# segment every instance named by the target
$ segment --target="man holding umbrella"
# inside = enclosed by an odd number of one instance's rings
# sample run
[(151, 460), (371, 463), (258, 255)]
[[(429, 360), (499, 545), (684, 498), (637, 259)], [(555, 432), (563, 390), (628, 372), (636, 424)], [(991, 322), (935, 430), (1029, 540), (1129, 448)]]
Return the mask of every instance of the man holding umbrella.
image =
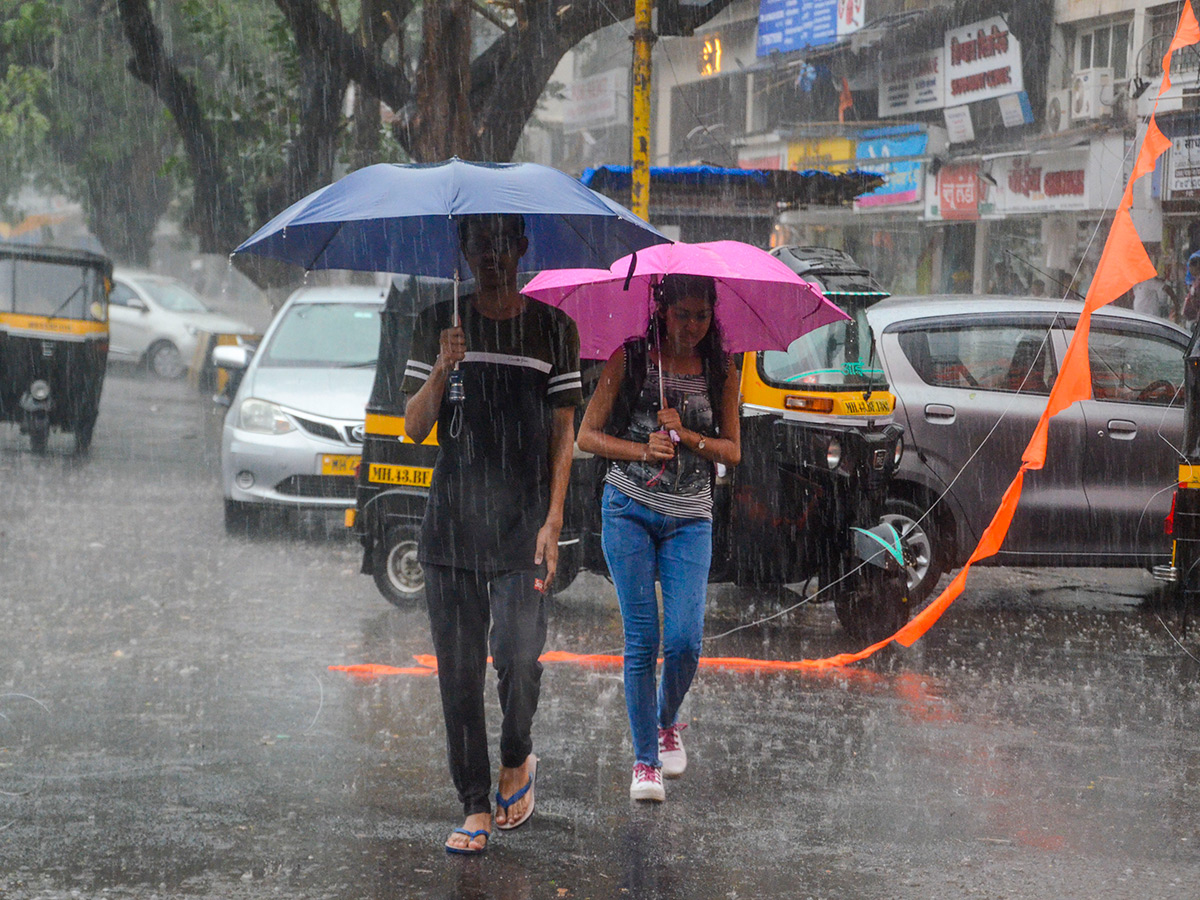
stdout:
[(401, 388), (407, 396), (406, 433), (419, 443), (438, 425), (439, 451), (419, 542), (447, 735), (449, 766), (467, 819), (445, 842), (448, 852), (473, 854), (485, 851), (491, 827), (490, 772), (483, 695), (489, 645), (497, 673), (502, 716), (496, 826), (508, 830), (525, 823), (533, 812), (537, 759), (532, 752), (531, 726), (538, 700), (542, 651), (546, 635), (544, 592), (554, 577), (573, 448), (575, 407), (582, 405), (578, 331), (566, 313), (523, 297), (517, 290), (517, 266), (529, 247), (521, 215), (474, 215), (461, 218), (458, 231), (463, 253), (475, 276), (478, 292), (453, 304), (441, 304), (421, 315)]

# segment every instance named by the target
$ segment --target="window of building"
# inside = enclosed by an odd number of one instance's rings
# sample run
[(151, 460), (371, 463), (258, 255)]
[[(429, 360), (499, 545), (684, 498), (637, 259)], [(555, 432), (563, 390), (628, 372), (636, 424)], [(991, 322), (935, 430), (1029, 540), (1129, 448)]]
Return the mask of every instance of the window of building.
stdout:
[(675, 87), (671, 94), (671, 147), (673, 162), (677, 164), (702, 160), (720, 165), (737, 165), (737, 155), (731, 141), (746, 132), (747, 76), (743, 74), (726, 76), (715, 76)]
[(1128, 78), (1129, 45), (1131, 30), (1129, 22), (1106, 24), (1077, 34), (1075, 67), (1076, 71), (1097, 68), (1112, 68), (1114, 81), (1124, 80)]

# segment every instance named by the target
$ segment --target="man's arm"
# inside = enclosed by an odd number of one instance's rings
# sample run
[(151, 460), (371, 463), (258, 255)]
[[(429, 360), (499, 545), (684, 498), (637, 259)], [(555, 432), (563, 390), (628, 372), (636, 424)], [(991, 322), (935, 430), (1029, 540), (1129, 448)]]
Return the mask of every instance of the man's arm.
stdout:
[(558, 539), (562, 529), (566, 494), (570, 478), (575, 436), (573, 406), (556, 407), (552, 413), (550, 444), (550, 502), (545, 522), (538, 532), (534, 563), (539, 565), (545, 562), (547, 569), (546, 585), (551, 585), (557, 568), (558, 554)]
[[(405, 432), (412, 441), (419, 444), (427, 438), (436, 422), (449, 374), (456, 363), (465, 357), (465, 337), (462, 328), (449, 328), (440, 333), (440, 351), (425, 382), (414, 394), (408, 395), (405, 410)], [(408, 366), (414, 366), (411, 359)]]

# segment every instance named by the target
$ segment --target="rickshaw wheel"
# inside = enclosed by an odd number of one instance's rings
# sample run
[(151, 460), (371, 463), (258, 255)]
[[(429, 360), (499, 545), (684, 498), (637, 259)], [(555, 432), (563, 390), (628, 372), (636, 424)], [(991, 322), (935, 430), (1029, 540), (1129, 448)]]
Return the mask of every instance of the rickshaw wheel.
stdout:
[(393, 605), (404, 608), (423, 602), (425, 583), (423, 569), (417, 557), (419, 534), (419, 526), (415, 523), (404, 523), (388, 527), (383, 546), (376, 554), (376, 561), (373, 577), (379, 592)]
[(40, 454), (46, 452), (49, 438), (50, 426), (48, 421), (42, 422), (34, 422), (30, 423), (28, 433), (32, 452)]
[(77, 453), (84, 453), (89, 450), (92, 439), (95, 422), (95, 418), (89, 418), (78, 423), (75, 429), (75, 448)]
[(853, 578), (856, 583), (852, 588), (838, 593), (834, 600), (836, 614), (843, 628), (851, 639), (869, 645), (891, 636), (909, 621), (912, 605), (907, 600), (906, 573), (898, 571), (891, 572), (866, 564)]

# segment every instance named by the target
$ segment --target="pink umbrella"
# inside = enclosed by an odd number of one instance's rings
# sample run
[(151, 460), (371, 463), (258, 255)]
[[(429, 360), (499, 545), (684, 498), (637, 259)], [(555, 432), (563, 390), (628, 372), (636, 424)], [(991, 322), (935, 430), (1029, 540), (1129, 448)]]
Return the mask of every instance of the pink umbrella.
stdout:
[(629, 338), (646, 334), (650, 318), (652, 285), (668, 274), (705, 275), (715, 279), (717, 298), (715, 312), (728, 353), (787, 348), (792, 341), (811, 330), (850, 317), (826, 298), (818, 288), (800, 278), (782, 262), (756, 247), (735, 240), (689, 244), (677, 243), (652, 246), (617, 260), (609, 269), (566, 269), (542, 271), (523, 290), (523, 294), (566, 311), (577, 323), (581, 338), (581, 357), (591, 359), (607, 359)]

